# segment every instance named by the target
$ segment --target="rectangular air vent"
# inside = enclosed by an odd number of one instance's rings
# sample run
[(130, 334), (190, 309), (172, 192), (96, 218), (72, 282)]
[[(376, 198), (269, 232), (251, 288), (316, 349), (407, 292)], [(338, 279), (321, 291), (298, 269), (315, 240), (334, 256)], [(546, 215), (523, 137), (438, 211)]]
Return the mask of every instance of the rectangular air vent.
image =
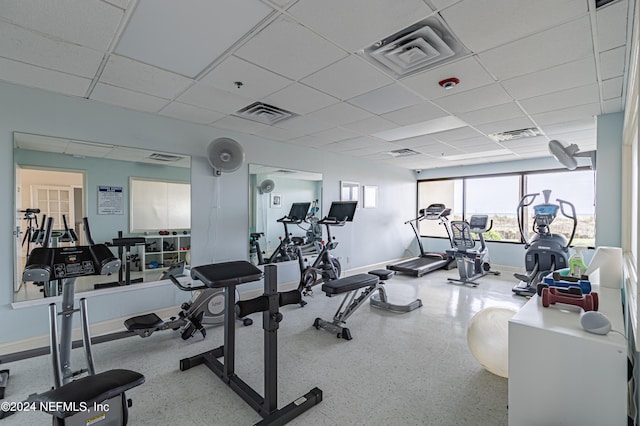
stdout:
[(541, 135), (540, 129), (533, 127), (535, 128), (528, 128), (515, 130), (496, 133), (488, 134), (488, 136), (495, 141), (499, 142), (520, 139), (539, 136)]
[(235, 113), (234, 115), (265, 124), (270, 125), (283, 120), (296, 116), (296, 114), (292, 112), (270, 105), (259, 102), (256, 102), (243, 108)]
[(404, 157), (409, 156), (416, 155), (419, 153), (418, 152), (408, 149), (404, 148), (406, 149), (400, 149), (392, 151), (387, 152), (390, 156), (395, 157)]
[(175, 155), (160, 153), (151, 153), (147, 158), (159, 161), (166, 162), (173, 162), (181, 160), (183, 157)]
[(368, 60), (398, 78), (407, 76), (434, 66), (440, 65), (470, 53), (438, 16), (432, 16), (417, 23), (386, 38), (367, 48), (362, 52)]

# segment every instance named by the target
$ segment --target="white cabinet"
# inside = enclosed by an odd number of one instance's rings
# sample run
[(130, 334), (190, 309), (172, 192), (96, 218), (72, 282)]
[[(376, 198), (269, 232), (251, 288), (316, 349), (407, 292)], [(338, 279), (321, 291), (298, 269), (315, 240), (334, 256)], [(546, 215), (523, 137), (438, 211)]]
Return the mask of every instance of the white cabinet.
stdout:
[[(509, 424), (515, 426), (542, 425), (627, 425), (627, 343), (625, 337), (613, 331), (605, 336), (588, 333), (579, 325), (580, 310), (573, 306), (557, 304), (544, 309), (538, 296), (534, 296), (509, 322), (509, 377), (508, 382), (509, 404)], [(599, 310), (611, 320), (613, 330), (624, 332), (620, 289), (600, 288), (593, 289), (599, 293)]]
[(175, 235), (151, 235), (145, 236), (144, 259), (144, 269), (152, 269), (166, 267), (170, 266), (181, 261), (185, 261), (188, 266), (191, 241), (190, 234), (179, 234)]

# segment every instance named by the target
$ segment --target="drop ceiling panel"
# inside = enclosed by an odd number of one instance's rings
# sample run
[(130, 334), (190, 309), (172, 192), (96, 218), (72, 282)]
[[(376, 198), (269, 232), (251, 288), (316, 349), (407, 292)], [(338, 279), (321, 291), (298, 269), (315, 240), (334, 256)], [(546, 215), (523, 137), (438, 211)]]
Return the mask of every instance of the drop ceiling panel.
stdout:
[(442, 108), (455, 114), (467, 112), (502, 104), (512, 101), (512, 99), (499, 84), (491, 84), (482, 87), (455, 94), (434, 100), (433, 102)]
[(507, 119), (525, 116), (522, 110), (515, 102), (509, 102), (503, 104), (465, 113), (459, 114), (459, 118), (471, 125), (478, 125), (497, 121), (501, 119)]
[(251, 104), (253, 100), (203, 84), (197, 83), (191, 87), (176, 99), (181, 102), (227, 114), (233, 113)]
[(79, 76), (93, 78), (102, 60), (103, 53), (89, 48), (43, 36), (34, 32), (0, 20), (0, 56), (11, 59)]
[(250, 120), (229, 115), (224, 117), (213, 124), (215, 128), (216, 127), (235, 131), (244, 133), (257, 134), (261, 131), (267, 126), (257, 122)]
[(603, 99), (606, 100), (614, 98), (618, 98), (622, 96), (623, 82), (623, 77), (619, 76), (621, 77), (616, 77), (602, 82)]
[(424, 135), (416, 137), (404, 139), (393, 142), (403, 148), (408, 148), (412, 149), (419, 146), (431, 145), (435, 145), (439, 146), (441, 143), (431, 136)]
[(532, 98), (521, 100), (520, 103), (525, 110), (530, 114), (534, 114), (561, 109), (572, 107), (574, 106), (599, 102), (599, 88), (597, 84), (593, 84), (585, 86), (577, 87), (572, 89), (564, 90)]
[(89, 156), (93, 157), (102, 158), (112, 152), (113, 148), (112, 146), (106, 146), (76, 141), (71, 140), (68, 144), (66, 148), (65, 152), (69, 154), (83, 156)]
[(432, 10), (422, 0), (410, 0), (396, 1), (392, 3), (386, 0), (326, 0), (322, 1), (312, 0), (300, 0), (287, 11), (313, 30), (336, 43), (351, 52), (361, 49), (401, 29), (410, 25), (431, 14)]
[[(470, 57), (431, 70), (402, 79), (401, 83), (423, 96), (429, 99), (436, 99), (490, 84), (494, 82), (493, 78), (480, 64), (474, 57)], [(461, 82), (451, 89), (445, 90), (437, 82), (452, 77), (458, 78)]]
[(612, 78), (623, 75), (625, 62), (625, 45), (617, 48), (600, 53), (600, 64), (601, 76), (603, 80)]
[(406, 107), (418, 104), (425, 101), (401, 85), (396, 83), (369, 92), (349, 100), (349, 103), (360, 107), (377, 115), (383, 114)]
[[(413, 124), (447, 116), (448, 114), (441, 109), (429, 102), (426, 101), (419, 104), (393, 111), (383, 115), (384, 118), (392, 121), (402, 126)], [(379, 130), (371, 131), (371, 133), (375, 133)]]
[(129, 0), (102, 0), (105, 1), (107, 3), (111, 4), (122, 9), (126, 9), (128, 6), (130, 2)]
[(300, 136), (314, 133), (329, 129), (332, 125), (322, 122), (305, 117), (301, 116), (298, 116), (276, 123), (276, 126), (285, 129), (295, 132), (299, 132)]
[(161, 98), (105, 84), (97, 83), (90, 96), (90, 99), (122, 107), (148, 112), (158, 112), (169, 102), (165, 99)]
[(372, 115), (361, 109), (344, 102), (341, 102), (308, 114), (310, 118), (336, 125), (336, 126), (350, 123), (368, 118), (370, 118)]
[(186, 4), (172, 0), (140, 0), (116, 48), (116, 52), (140, 61), (191, 77), (195, 77), (199, 73), (272, 12), (272, 8), (257, 0), (218, 0), (214, 2), (206, 0), (192, 0)]
[[(202, 83), (213, 86), (219, 89), (228, 91), (235, 92), (244, 97), (257, 100), (260, 100), (268, 95), (281, 89), (292, 83), (292, 80), (286, 78), (234, 56), (229, 56), (199, 81)], [(241, 82), (242, 86), (238, 88), (235, 82)]]
[(541, 71), (502, 81), (503, 86), (511, 96), (517, 99), (525, 99), (575, 87), (584, 86), (596, 82), (595, 63), (594, 57), (590, 57), (551, 68)]
[(293, 145), (303, 146), (310, 147), (317, 147), (328, 144), (325, 140), (319, 137), (312, 135), (306, 135), (299, 138), (295, 138), (287, 142)]
[(544, 129), (547, 134), (569, 132), (573, 132), (585, 130), (589, 130), (594, 132), (596, 127), (595, 118), (591, 118), (587, 119), (572, 121), (567, 121), (556, 124), (549, 124), (544, 126)]
[(540, 125), (543, 126), (543, 131), (545, 125), (566, 122), (584, 120), (589, 120), (600, 113), (600, 103), (593, 103), (550, 112), (535, 114), (531, 117)]
[(457, 141), (451, 142), (448, 144), (463, 151), (466, 153), (480, 153), (488, 151), (492, 151), (496, 150), (503, 149), (503, 147), (493, 142), (490, 142), (489, 139), (485, 139), (483, 143), (465, 144), (466, 140), (461, 141)]
[(294, 83), (265, 98), (265, 101), (270, 104), (298, 114), (306, 114), (340, 102), (335, 98), (319, 91), (299, 83)]
[(372, 142), (371, 138), (365, 137), (358, 137), (358, 138), (342, 140), (343, 141), (334, 142), (323, 147), (331, 151), (336, 152), (340, 152), (359, 149), (369, 147), (367, 146), (375, 145), (375, 141)]
[(460, 1), (461, 0), (430, 0), (430, 3), (434, 5), (438, 10), (440, 10), (453, 4)]
[(457, 129), (441, 132), (431, 134), (431, 136), (439, 141), (444, 142), (448, 142), (478, 137), (482, 136), (478, 131), (472, 128), (468, 127), (463, 127)]
[(359, 134), (350, 130), (338, 127), (330, 129), (318, 132), (311, 135), (318, 138), (326, 143), (330, 143), (353, 138), (360, 136)]
[(627, 26), (623, 24), (627, 21), (628, 0), (621, 0), (602, 8), (596, 10), (596, 15), (598, 42), (598, 47), (602, 52), (626, 44), (626, 35)]
[(513, 41), (587, 13), (587, 2), (582, 0), (465, 0), (442, 11), (441, 14), (454, 32), (466, 46), (476, 53)]
[(32, 29), (78, 45), (84, 46), (99, 50), (106, 51), (113, 37), (124, 14), (123, 10), (98, 0), (60, 0), (52, 1), (30, 0), (20, 0), (18, 1), (2, 1), (0, 9), (0, 17), (26, 28)]
[(421, 146), (416, 147), (412, 149), (421, 153), (431, 155), (435, 157), (444, 156), (464, 154), (464, 152), (450, 145), (443, 143), (435, 143), (437, 144), (432, 144)]
[(284, 18), (278, 18), (237, 50), (235, 54), (241, 58), (292, 79), (299, 80), (348, 55), (347, 53), (294, 21)]
[(100, 78), (100, 82), (132, 90), (138, 91), (155, 96), (172, 99), (185, 90), (193, 81), (186, 77), (126, 58), (116, 55), (110, 55), (109, 59)]
[(171, 102), (160, 111), (160, 114), (178, 119), (197, 123), (206, 124), (211, 123), (224, 117), (224, 114), (217, 112), (208, 110), (179, 102)]
[(68, 74), (2, 58), (0, 58), (0, 79), (11, 83), (38, 88), (68, 95), (77, 96), (84, 96), (91, 82), (90, 79), (75, 76)]
[(308, 85), (331, 95), (342, 100), (348, 99), (389, 84), (392, 83), (393, 80), (373, 67), (364, 60), (355, 55), (350, 55), (345, 58), (303, 79), (302, 82)]
[(591, 55), (593, 51), (590, 22), (587, 15), (579, 19), (548, 30), (487, 51), (478, 55), (481, 61), (493, 75), (502, 80), (538, 71), (582, 58)]
[(477, 129), (486, 134), (498, 133), (535, 127), (534, 123), (530, 119), (526, 117), (518, 117), (484, 124), (477, 126)]
[(610, 99), (603, 102), (603, 113), (608, 114), (622, 111), (623, 108), (622, 104), (622, 100), (619, 98), (615, 99)]
[(357, 121), (352, 123), (346, 124), (342, 127), (359, 133), (366, 134), (373, 134), (382, 131), (388, 130), (397, 127), (397, 124), (391, 121), (379, 116), (372, 116), (372, 117)]

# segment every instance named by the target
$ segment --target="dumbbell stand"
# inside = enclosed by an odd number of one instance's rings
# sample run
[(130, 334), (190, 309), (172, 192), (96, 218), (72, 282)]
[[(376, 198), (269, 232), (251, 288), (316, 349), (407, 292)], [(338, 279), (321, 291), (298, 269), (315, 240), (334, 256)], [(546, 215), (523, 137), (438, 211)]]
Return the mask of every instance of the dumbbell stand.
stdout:
[[(180, 360), (180, 370), (184, 371), (200, 364), (204, 364), (230, 387), (249, 405), (264, 418), (259, 425), (282, 425), (286, 423), (322, 401), (322, 391), (316, 387), (312, 389), (306, 394), (280, 409), (277, 408), (277, 335), (278, 323), (281, 318), (279, 312), (280, 296), (277, 290), (277, 267), (273, 265), (266, 265), (264, 275), (264, 295), (259, 297), (268, 299), (268, 308), (263, 311), (264, 346), (264, 398), (235, 374), (235, 298), (236, 284), (258, 280), (255, 276), (238, 277), (231, 281), (227, 272), (221, 282), (198, 275), (198, 268), (192, 269), (192, 277), (200, 279), (211, 288), (225, 287), (224, 345), (198, 355)], [(248, 262), (231, 262), (251, 273), (256, 268)], [(207, 265), (211, 268), (218, 265)], [(223, 358), (224, 363), (217, 359)], [(222, 268), (226, 264), (219, 264)]]

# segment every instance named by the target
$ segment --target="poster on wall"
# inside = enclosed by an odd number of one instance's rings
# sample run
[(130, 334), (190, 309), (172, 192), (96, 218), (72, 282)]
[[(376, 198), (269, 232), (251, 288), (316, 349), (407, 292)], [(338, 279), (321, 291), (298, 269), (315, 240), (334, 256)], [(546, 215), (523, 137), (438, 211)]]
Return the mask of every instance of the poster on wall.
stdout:
[(98, 214), (103, 215), (124, 215), (124, 208), (123, 187), (107, 186), (98, 186)]

